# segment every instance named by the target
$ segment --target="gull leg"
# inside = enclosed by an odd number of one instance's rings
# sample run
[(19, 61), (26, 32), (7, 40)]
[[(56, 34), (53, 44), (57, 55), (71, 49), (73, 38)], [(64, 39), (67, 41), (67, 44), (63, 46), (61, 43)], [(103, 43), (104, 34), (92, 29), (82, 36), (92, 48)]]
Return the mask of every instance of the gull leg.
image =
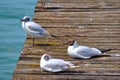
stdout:
[(34, 46), (34, 44), (35, 38), (33, 36), (33, 42), (32, 46)]

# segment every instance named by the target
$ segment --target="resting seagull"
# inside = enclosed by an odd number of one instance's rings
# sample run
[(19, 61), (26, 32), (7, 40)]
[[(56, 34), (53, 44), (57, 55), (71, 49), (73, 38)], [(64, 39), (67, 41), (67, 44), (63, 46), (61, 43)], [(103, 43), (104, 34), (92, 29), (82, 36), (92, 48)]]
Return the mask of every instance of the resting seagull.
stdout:
[(23, 19), (21, 19), (22, 24), (22, 28), (27, 32), (27, 34), (32, 36), (33, 40), (33, 45), (34, 47), (34, 43), (35, 37), (40, 37), (47, 36), (51, 36), (55, 37), (43, 28), (42, 27), (42, 26), (32, 21), (29, 16), (24, 16)]
[(79, 66), (76, 66), (70, 62), (69, 61), (65, 61), (61, 59), (57, 59), (51, 58), (51, 56), (47, 54), (43, 54), (40, 61), (40, 66), (43, 71), (54, 72), (59, 72), (68, 70), (70, 68), (75, 68)]
[(74, 58), (77, 58), (88, 59), (94, 56), (96, 56), (111, 50), (111, 49), (100, 50), (96, 48), (91, 48), (87, 46), (80, 46), (76, 43), (78, 42), (74, 40), (71, 40), (67, 42), (69, 45), (67, 50), (69, 55), (70, 56)]

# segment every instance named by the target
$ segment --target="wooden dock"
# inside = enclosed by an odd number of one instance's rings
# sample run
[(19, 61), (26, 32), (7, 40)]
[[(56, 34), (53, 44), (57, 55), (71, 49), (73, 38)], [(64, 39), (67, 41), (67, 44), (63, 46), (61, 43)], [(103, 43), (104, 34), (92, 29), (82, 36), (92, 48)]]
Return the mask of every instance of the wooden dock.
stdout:
[[(22, 51), (17, 65), (13, 75), (12, 80), (120, 80), (120, 0), (51, 0), (49, 4), (47, 3), (45, 7), (41, 12), (40, 8), (40, 4), (41, 4), (40, 0), (38, 0), (38, 2), (35, 8), (35, 11), (33, 20), (38, 23), (40, 24), (50, 32), (53, 34), (57, 35), (61, 35), (65, 34), (68, 36), (54, 38), (49, 36), (41, 38), (37, 38), (35, 42), (36, 45), (33, 47), (29, 47), (30, 44), (32, 44), (32, 40), (30, 36), (27, 36), (27, 38), (24, 47)], [(83, 45), (103, 49), (110, 48), (113, 50), (109, 52), (98, 57), (95, 57), (87, 60), (77, 59), (73, 59), (68, 56), (67, 51), (67, 45), (62, 44), (65, 42), (70, 39), (74, 39), (78, 41), (79, 45)], [(70, 71), (58, 73), (42, 72), (39, 66), (39, 64), (41, 55), (43, 54), (45, 53), (49, 54), (55, 58), (59, 58), (70, 61), (73, 63), (79, 63), (80, 68), (72, 69)]]

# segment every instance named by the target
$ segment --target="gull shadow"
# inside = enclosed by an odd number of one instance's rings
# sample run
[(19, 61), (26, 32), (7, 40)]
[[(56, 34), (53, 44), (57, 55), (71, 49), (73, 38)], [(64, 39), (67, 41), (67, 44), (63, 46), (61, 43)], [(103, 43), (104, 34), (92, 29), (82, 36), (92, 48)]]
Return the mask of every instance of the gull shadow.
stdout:
[(78, 75), (83, 73), (87, 73), (84, 71), (75, 71), (67, 70), (69, 71), (64, 71), (52, 73), (54, 76), (54, 74), (57, 75), (63, 74), (66, 75)]
[(59, 78), (55, 80), (79, 80), (81, 79), (71, 78), (73, 77), (70, 77), (66, 78)]
[(81, 60), (85, 60), (97, 58), (106, 57), (110, 57), (110, 55), (99, 55), (95, 56), (91, 56), (93, 57), (87, 59), (79, 58), (72, 58), (75, 59), (77, 60), (77, 59)]
[(53, 46), (50, 44), (35, 44), (35, 46), (43, 46), (41, 47), (48, 46)]
[(106, 57), (110, 57), (110, 55), (96, 55), (98, 56), (94, 56), (89, 59), (96, 58)]
[(75, 77), (77, 76), (73, 77), (69, 77), (65, 78), (67, 77), (63, 78), (64, 77), (55, 79), (56, 80), (96, 80), (94, 79), (90, 79), (92, 78), (87, 79), (89, 78), (86, 79), (82, 78), (84, 79), (79, 79), (79, 77)]
[(56, 6), (58, 7), (46, 7), (43, 9), (61, 9), (63, 7), (60, 6)]
[[(87, 73), (84, 71), (61, 71), (63, 72), (56, 73), (54, 74), (61, 75), (59, 74), (66, 75), (79, 75), (83, 73)], [(60, 78), (55, 79), (57, 80), (81, 80), (79, 78), (75, 77), (64, 77)]]

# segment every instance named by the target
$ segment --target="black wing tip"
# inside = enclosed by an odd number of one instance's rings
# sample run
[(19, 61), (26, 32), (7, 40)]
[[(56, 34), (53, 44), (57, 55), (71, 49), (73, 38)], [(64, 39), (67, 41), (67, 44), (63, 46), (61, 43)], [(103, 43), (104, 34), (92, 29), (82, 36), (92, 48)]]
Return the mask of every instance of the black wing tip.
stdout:
[(52, 37), (58, 37), (56, 35), (50, 34)]
[(100, 51), (103, 53), (113, 50), (111, 49), (106, 49), (104, 50)]

